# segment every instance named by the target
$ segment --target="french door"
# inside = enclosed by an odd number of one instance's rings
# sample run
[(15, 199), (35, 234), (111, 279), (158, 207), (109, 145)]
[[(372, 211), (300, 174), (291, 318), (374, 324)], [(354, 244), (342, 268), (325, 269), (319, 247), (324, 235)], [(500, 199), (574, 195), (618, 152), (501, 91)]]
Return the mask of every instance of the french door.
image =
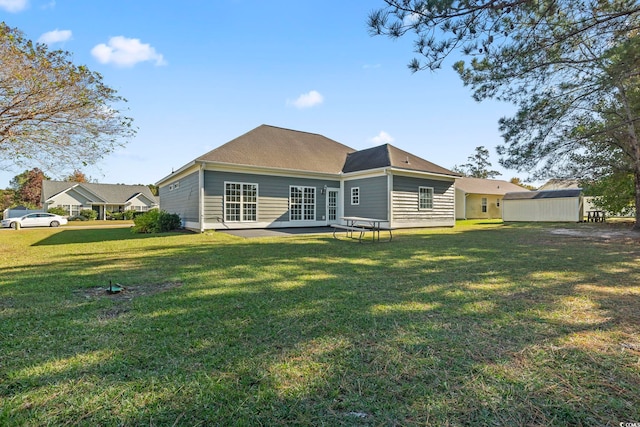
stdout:
[(326, 210), (327, 224), (338, 223), (338, 211), (339, 189), (327, 189), (327, 203)]

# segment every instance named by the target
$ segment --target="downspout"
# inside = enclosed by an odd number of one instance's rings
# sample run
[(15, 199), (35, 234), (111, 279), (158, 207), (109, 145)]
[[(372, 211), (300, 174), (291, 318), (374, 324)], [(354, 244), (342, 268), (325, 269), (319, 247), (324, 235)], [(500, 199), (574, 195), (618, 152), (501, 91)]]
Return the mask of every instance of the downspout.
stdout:
[(204, 222), (205, 218), (204, 213), (204, 170), (205, 165), (203, 161), (200, 166), (199, 173), (199, 195), (198, 199), (199, 207), (199, 223), (200, 233), (203, 233), (205, 225)]
[(389, 169), (385, 169), (385, 173), (387, 176), (387, 184), (388, 188), (387, 193), (387, 203), (389, 226), (391, 228), (393, 228), (393, 194), (393, 175)]

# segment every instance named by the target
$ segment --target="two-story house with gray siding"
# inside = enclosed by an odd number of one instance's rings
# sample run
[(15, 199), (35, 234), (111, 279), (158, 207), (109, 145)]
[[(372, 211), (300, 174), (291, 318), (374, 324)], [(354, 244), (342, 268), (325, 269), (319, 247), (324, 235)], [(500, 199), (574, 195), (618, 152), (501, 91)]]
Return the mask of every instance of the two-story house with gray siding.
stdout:
[(321, 135), (263, 125), (193, 160), (159, 181), (160, 208), (180, 216), (185, 227), (194, 230), (323, 226), (341, 222), (344, 215), (383, 219), (390, 228), (442, 226), (455, 225), (454, 185), (457, 174), (388, 144), (364, 150), (358, 151)]

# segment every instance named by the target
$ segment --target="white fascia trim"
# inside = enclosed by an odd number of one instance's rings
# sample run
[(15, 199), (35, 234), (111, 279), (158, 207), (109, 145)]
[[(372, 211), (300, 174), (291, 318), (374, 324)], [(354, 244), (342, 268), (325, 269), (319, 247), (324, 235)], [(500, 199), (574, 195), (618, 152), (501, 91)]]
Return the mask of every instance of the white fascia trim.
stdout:
[(344, 181), (348, 181), (358, 179), (369, 178), (373, 177), (386, 176), (389, 169), (388, 167), (383, 168), (371, 169), (362, 171), (352, 172), (342, 174), (341, 176)]
[(393, 167), (388, 169), (392, 174), (399, 176), (409, 176), (427, 178), (438, 180), (447, 181), (453, 181), (455, 184), (455, 179), (460, 177), (448, 175), (429, 172), (415, 171), (410, 171), (410, 170), (394, 168)]
[(181, 178), (185, 176), (189, 175), (190, 169), (197, 165), (195, 161), (191, 161), (193, 162), (188, 163), (177, 170), (166, 176), (161, 179), (154, 184), (160, 186), (168, 181), (173, 181)]
[(244, 173), (248, 174), (274, 176), (308, 178), (314, 178), (328, 180), (340, 181), (341, 177), (339, 173), (335, 174), (310, 171), (264, 167), (245, 165), (241, 165), (217, 162), (203, 162), (207, 171)]
[(136, 193), (130, 197), (124, 202), (126, 203), (130, 203), (131, 200), (139, 196), (144, 196), (141, 192), (137, 192), (139, 193)]

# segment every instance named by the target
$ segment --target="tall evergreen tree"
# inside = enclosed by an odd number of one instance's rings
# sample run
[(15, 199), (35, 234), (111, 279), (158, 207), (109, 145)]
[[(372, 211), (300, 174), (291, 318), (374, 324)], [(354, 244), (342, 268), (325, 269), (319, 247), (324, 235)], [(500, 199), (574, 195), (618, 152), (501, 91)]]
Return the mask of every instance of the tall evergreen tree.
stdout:
[[(636, 229), (640, 229), (640, 148), (638, 140), (639, 114), (633, 103), (638, 91), (640, 4), (634, 0), (539, 0), (535, 1), (507, 0), (499, 2), (488, 0), (467, 1), (463, 0), (440, 1), (436, 0), (384, 0), (386, 6), (371, 13), (368, 26), (373, 34), (385, 34), (393, 38), (401, 37), (408, 33), (416, 36), (415, 49), (421, 59), (414, 59), (408, 66), (414, 71), (439, 68), (445, 58), (454, 53), (471, 59), (467, 62), (459, 61), (453, 64), (465, 84), (472, 88), (474, 98), (479, 101), (491, 98), (510, 102), (518, 106), (514, 117), (501, 119), (499, 124), (504, 140), (499, 152), (502, 166), (528, 172), (538, 177), (556, 176), (570, 170), (576, 155), (588, 155), (590, 149), (599, 145), (601, 150), (623, 152), (632, 169), (636, 210)], [(619, 146), (617, 141), (624, 141), (625, 149)], [(600, 127), (598, 134), (590, 131)]]
[(472, 177), (486, 179), (491, 179), (501, 175), (501, 173), (497, 171), (488, 169), (493, 165), (489, 161), (489, 151), (483, 146), (477, 147), (474, 155), (468, 157), (468, 163), (458, 166), (459, 165), (454, 166), (453, 171), (459, 172), (468, 177)]

